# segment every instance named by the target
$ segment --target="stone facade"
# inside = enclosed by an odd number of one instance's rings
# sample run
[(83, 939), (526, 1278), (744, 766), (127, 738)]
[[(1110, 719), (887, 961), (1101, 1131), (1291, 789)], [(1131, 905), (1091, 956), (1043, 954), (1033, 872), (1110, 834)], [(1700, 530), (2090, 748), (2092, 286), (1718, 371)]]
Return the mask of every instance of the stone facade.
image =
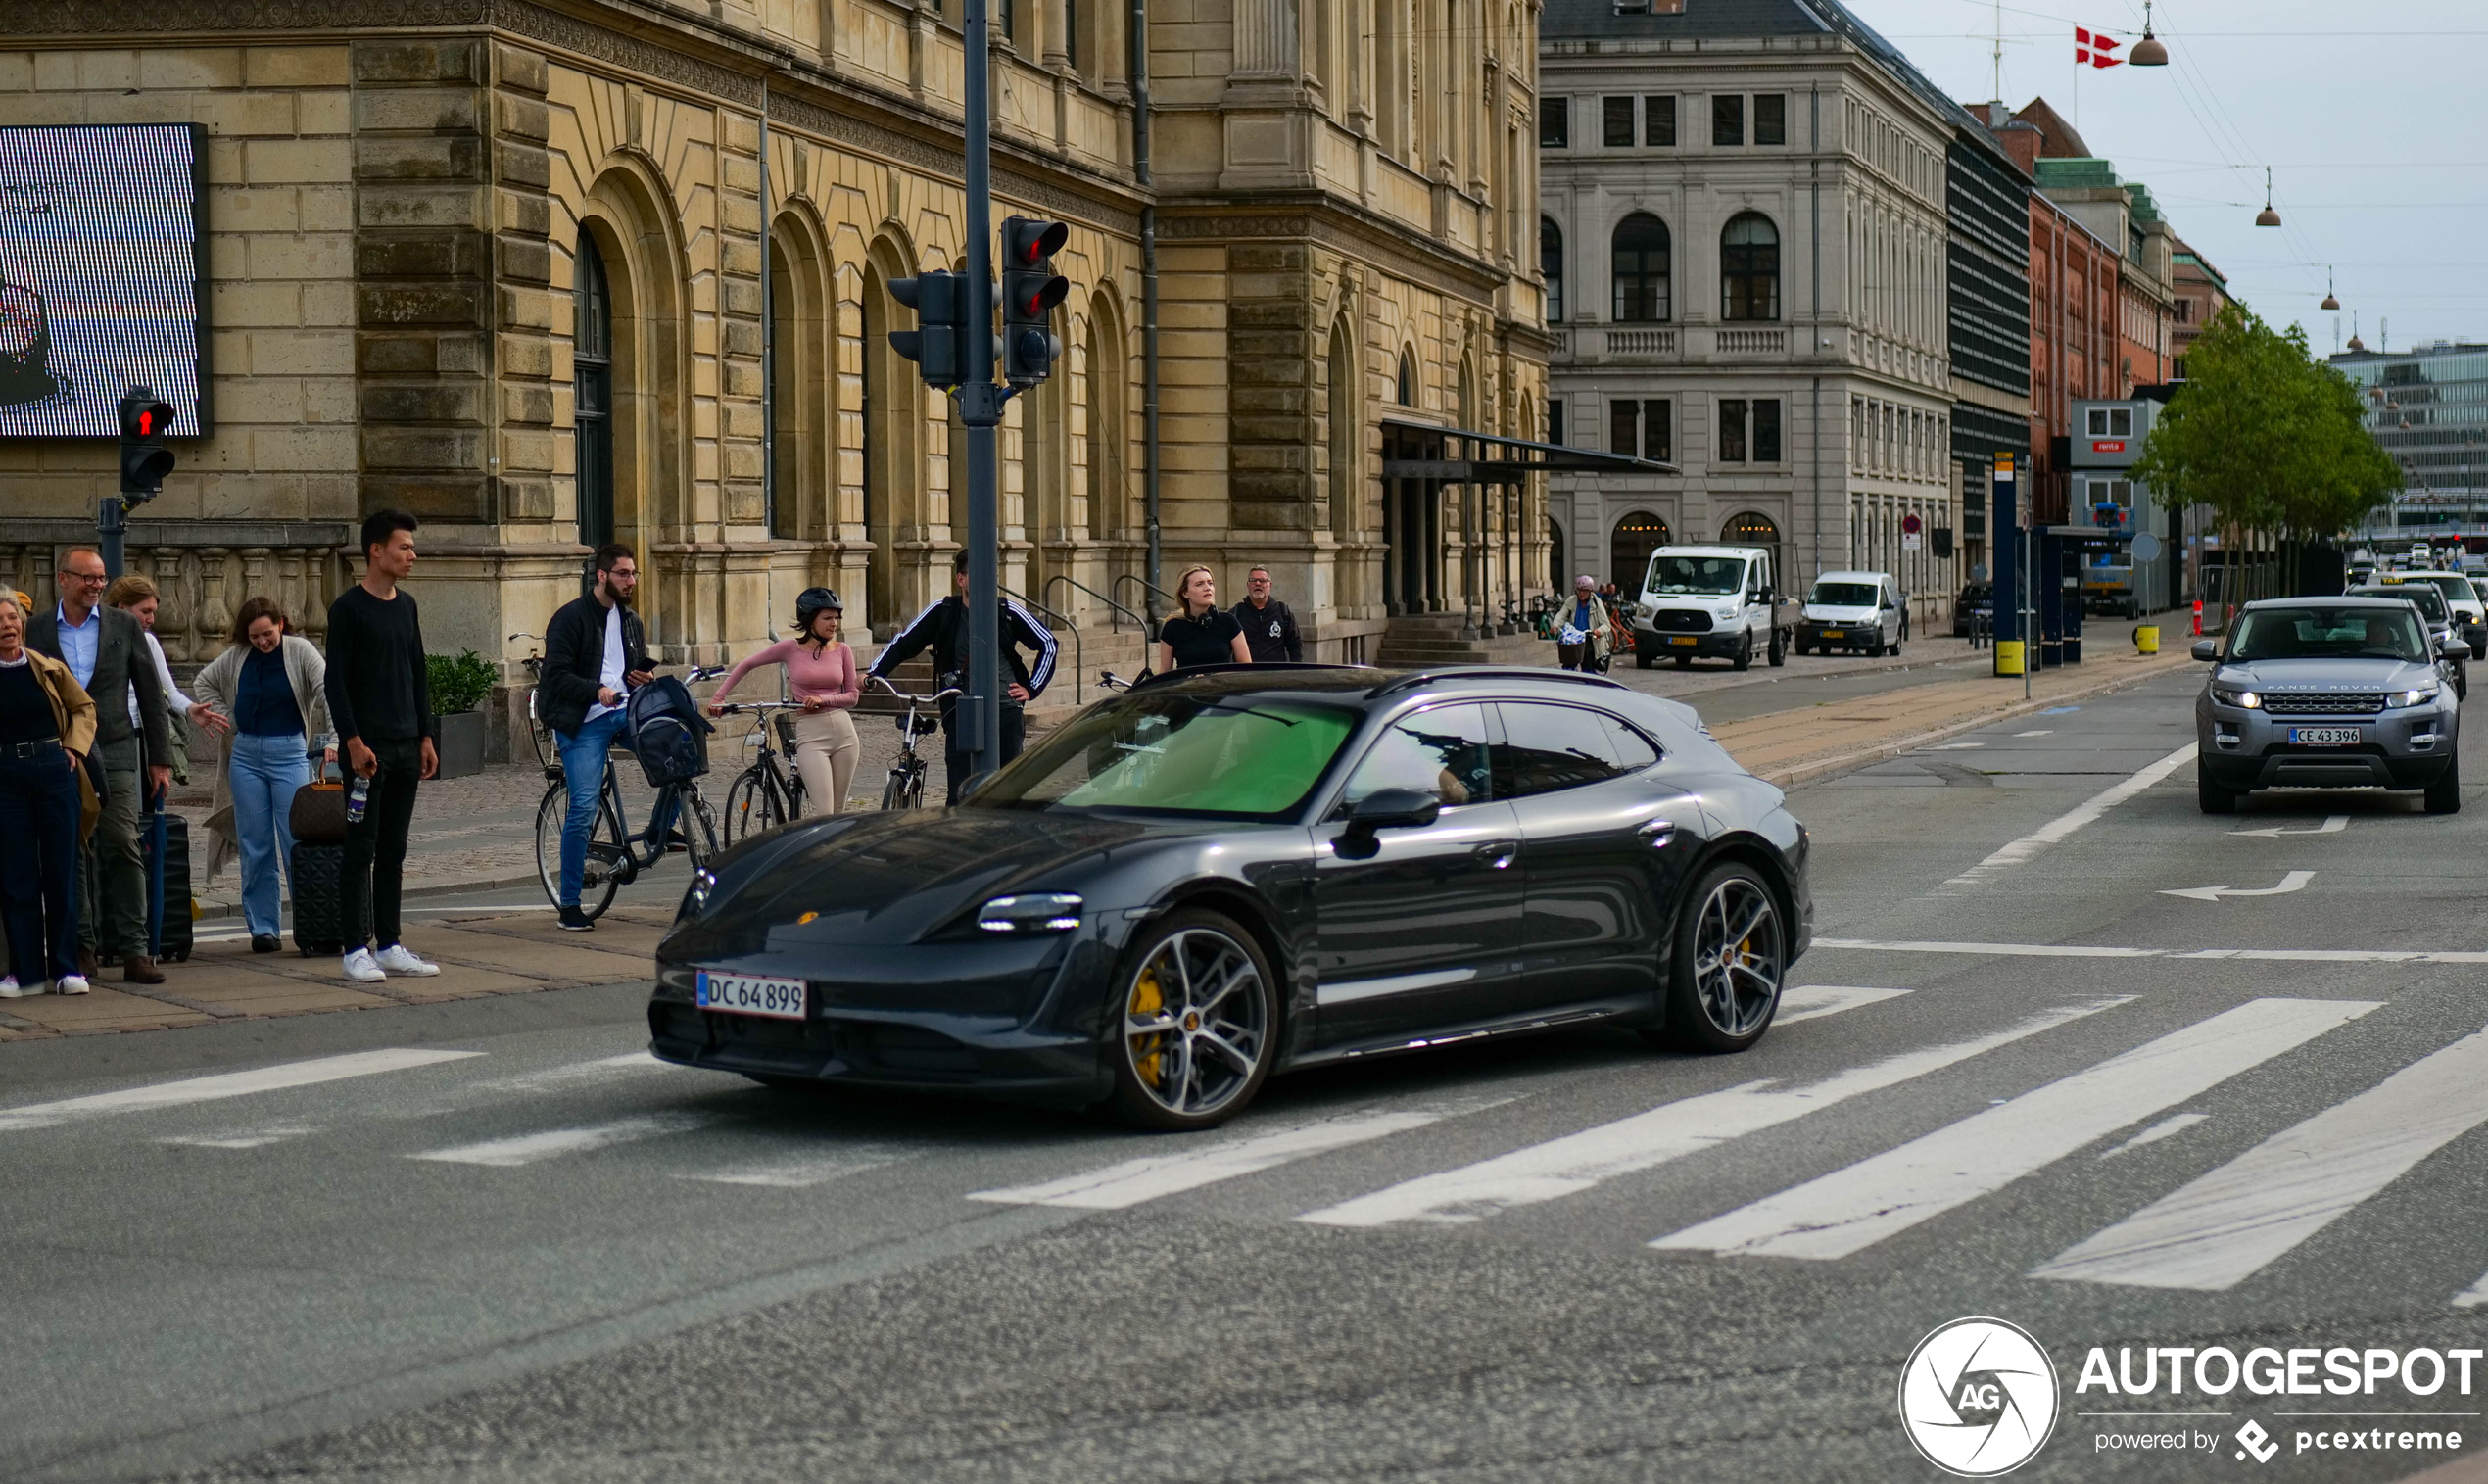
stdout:
[[(670, 661), (717, 661), (769, 639), (806, 585), (839, 587), (852, 628), (885, 632), (946, 589), (957, 543), (955, 415), (888, 347), (890, 279), (963, 261), (959, 6), (936, 0), (656, 6), (622, 0), (259, 1), (234, 9), (65, 0), (0, 12), (0, 123), (196, 120), (208, 126), (215, 426), (132, 526), (133, 565), (170, 574), (180, 657), (209, 658), (231, 606), (265, 583), (310, 614), (346, 582), (352, 524), (371, 508), (406, 506), (424, 520), (417, 581), (432, 647), (515, 661), (578, 586), (585, 536), (606, 529), (639, 547), (651, 638)], [(1452, 13), (1450, 0), (1171, 0), (1152, 8), (1153, 179), (1136, 173), (1125, 9), (1018, 0), (996, 29), (994, 209), (1066, 220), (1064, 356), (1051, 382), (1013, 403), (1002, 441), (1005, 582), (1092, 632), (1091, 651), (1137, 640), (1106, 600), (1146, 608), (1141, 216), (1156, 213), (1165, 571), (1207, 561), (1233, 595), (1251, 562), (1270, 564), (1325, 657), (1358, 657), (1386, 622), (1380, 459), (1385, 417), (1519, 435), (1542, 415), (1546, 342), (1533, 254), (1535, 6)], [(46, 595), (51, 551), (75, 538), (113, 478), (108, 445), (0, 443), (13, 499), (0, 524), (0, 564)], [(1459, 602), (1459, 503), (1450, 499), (1445, 586)], [(1544, 567), (1542, 494), (1519, 516)]]

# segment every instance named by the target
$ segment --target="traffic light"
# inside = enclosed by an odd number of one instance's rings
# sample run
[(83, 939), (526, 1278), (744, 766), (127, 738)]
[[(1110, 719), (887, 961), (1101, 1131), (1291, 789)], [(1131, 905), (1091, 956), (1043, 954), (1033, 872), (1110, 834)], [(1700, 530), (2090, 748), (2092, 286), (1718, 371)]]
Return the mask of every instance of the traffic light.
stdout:
[(138, 503), (155, 497), (161, 490), (165, 479), (175, 465), (175, 455), (162, 443), (176, 416), (174, 408), (156, 398), (151, 389), (134, 385), (119, 404), (120, 441), (120, 491), (128, 503)]
[(1069, 281), (1053, 272), (1051, 258), (1066, 242), (1069, 228), (1063, 223), (1013, 216), (1004, 219), (1000, 229), (1003, 250), (1004, 332), (1003, 356), (1005, 380), (1023, 388), (1044, 380), (1062, 352), (1061, 340), (1050, 331), (1051, 311), (1069, 293)]
[(919, 364), (922, 378), (929, 386), (945, 390), (962, 384), (963, 345), (967, 311), (964, 275), (935, 270), (915, 277), (890, 280), (889, 291), (899, 304), (918, 311), (919, 329), (889, 332), (888, 341), (897, 354)]

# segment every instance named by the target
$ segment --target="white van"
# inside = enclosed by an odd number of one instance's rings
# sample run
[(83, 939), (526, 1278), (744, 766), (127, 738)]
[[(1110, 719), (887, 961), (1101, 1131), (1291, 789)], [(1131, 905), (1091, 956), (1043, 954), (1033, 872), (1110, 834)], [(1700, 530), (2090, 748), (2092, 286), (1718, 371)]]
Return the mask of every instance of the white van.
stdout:
[(1802, 607), (1794, 645), (1797, 653), (1842, 649), (1868, 654), (1899, 654), (1908, 634), (1906, 609), (1891, 574), (1872, 571), (1836, 571), (1820, 574)]
[(1649, 669), (1663, 652), (1684, 668), (1698, 655), (1728, 658), (1737, 670), (1746, 670), (1759, 653), (1773, 666), (1783, 665), (1795, 634), (1796, 604), (1777, 591), (1772, 553), (1766, 549), (1717, 546), (1670, 546), (1657, 549), (1651, 556), (1634, 623), (1637, 664)]

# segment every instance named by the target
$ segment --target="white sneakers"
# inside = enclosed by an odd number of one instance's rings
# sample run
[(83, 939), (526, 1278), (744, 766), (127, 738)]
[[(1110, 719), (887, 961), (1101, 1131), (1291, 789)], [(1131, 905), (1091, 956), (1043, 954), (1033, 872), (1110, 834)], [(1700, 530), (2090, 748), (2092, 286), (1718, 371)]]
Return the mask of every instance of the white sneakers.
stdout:
[(423, 961), (400, 944), (392, 944), (379, 952), (376, 958), (377, 967), (387, 974), (414, 977), (426, 977), (438, 975), (440, 971), (437, 965)]
[(53, 986), (54, 992), (64, 995), (84, 995), (90, 992), (88, 981), (83, 977), (76, 975), (68, 975), (56, 981)]
[(438, 966), (421, 960), (401, 944), (391, 944), (376, 955), (367, 947), (359, 947), (343, 957), (343, 975), (350, 982), (366, 983), (382, 981), (391, 976), (427, 977), (439, 974)]
[(22, 985), (13, 974), (0, 979), (0, 998), (15, 998), (39, 995), (45, 992), (45, 986), (39, 981), (31, 986)]

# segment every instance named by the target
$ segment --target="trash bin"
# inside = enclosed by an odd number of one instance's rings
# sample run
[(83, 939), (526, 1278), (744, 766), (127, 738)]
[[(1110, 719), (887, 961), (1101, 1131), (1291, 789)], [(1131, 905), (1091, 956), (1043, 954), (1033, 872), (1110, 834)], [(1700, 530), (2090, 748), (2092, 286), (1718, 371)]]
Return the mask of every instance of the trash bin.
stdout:
[(2145, 655), (2156, 654), (2160, 648), (2160, 630), (2158, 625), (2137, 625), (2133, 631), (2133, 640), (2138, 652)]
[(2023, 675), (2025, 665), (2025, 642), (2018, 640), (2008, 641), (1997, 641), (1994, 646), (1994, 674), (1998, 677)]

